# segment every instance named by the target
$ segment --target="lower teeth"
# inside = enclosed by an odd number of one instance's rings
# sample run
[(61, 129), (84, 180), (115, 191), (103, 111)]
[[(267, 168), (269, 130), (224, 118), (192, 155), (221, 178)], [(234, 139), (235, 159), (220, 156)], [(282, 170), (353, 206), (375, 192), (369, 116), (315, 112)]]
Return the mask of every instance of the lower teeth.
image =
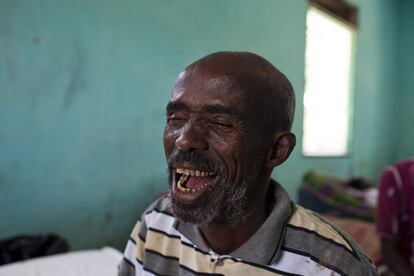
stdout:
[(195, 189), (190, 189), (183, 186), (186, 181), (188, 180), (189, 176), (190, 175), (184, 175), (183, 173), (177, 183), (177, 188), (180, 192), (191, 193), (196, 192), (202, 189), (199, 188)]

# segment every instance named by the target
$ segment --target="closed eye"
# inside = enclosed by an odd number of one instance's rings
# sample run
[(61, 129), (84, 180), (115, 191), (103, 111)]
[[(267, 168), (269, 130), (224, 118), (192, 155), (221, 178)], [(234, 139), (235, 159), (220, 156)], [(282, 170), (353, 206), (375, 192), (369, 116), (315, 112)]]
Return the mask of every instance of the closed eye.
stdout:
[(218, 121), (211, 120), (207, 122), (211, 125), (218, 126), (226, 128), (230, 128), (234, 126), (230, 123), (219, 121)]
[(172, 117), (167, 117), (167, 125), (168, 125), (172, 127), (180, 127), (185, 124), (186, 120), (187, 119), (183, 117), (171, 116)]
[(168, 117), (167, 120), (167, 122), (172, 121), (181, 121), (185, 120), (185, 118), (177, 117)]

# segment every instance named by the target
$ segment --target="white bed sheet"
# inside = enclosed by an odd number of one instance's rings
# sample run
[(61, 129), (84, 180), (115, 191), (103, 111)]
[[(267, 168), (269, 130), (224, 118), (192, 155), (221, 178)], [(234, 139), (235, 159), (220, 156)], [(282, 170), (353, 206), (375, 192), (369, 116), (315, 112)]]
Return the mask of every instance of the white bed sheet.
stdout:
[(117, 276), (117, 266), (122, 258), (122, 253), (112, 247), (105, 247), (101, 249), (95, 250), (78, 251), (38, 258), (6, 265), (0, 267), (0, 276), (98, 276)]

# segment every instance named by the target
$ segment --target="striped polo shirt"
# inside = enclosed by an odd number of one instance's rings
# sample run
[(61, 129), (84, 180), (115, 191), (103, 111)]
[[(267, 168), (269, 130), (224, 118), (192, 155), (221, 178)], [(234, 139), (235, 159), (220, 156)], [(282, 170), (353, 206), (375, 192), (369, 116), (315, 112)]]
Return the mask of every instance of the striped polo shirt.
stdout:
[(168, 197), (163, 197), (154, 202), (145, 212), (135, 226), (129, 239), (124, 253), (124, 257), (119, 266), (119, 275), (123, 276), (142, 275), (296, 275), (377, 275), (376, 269), (357, 245), (343, 232), (316, 214), (302, 207), (291, 202), (287, 193), (278, 183), (273, 182), (274, 205), (273, 209), (264, 223), (249, 239), (229, 255), (220, 255), (209, 248), (199, 230), (197, 226), (181, 221), (174, 216)]

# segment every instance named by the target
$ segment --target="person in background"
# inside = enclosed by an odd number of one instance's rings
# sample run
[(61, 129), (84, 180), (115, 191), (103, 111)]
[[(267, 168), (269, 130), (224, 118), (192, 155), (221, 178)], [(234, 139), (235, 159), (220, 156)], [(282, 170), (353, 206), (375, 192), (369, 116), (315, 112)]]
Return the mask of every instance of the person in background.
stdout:
[(118, 267), (120, 276), (145, 275), (343, 275), (361, 276), (376, 275), (376, 269), (355, 243), (334, 226), (328, 223), (317, 215), (293, 203), (281, 185), (270, 177), (273, 169), (284, 162), (289, 156), (295, 145), (295, 137), (291, 130), (295, 105), (294, 91), (288, 79), (269, 62), (256, 54), (244, 52), (218, 52), (207, 56), (188, 66), (178, 77), (166, 110), (166, 125), (164, 131), (164, 146), (169, 175), (169, 194), (156, 200), (145, 212), (134, 228), (126, 247), (123, 260)]
[(382, 253), (385, 265), (390, 272), (400, 276), (414, 276), (414, 158), (406, 160), (401, 161), (385, 168), (380, 179), (377, 221), (377, 228), (381, 238), (381, 243)]

